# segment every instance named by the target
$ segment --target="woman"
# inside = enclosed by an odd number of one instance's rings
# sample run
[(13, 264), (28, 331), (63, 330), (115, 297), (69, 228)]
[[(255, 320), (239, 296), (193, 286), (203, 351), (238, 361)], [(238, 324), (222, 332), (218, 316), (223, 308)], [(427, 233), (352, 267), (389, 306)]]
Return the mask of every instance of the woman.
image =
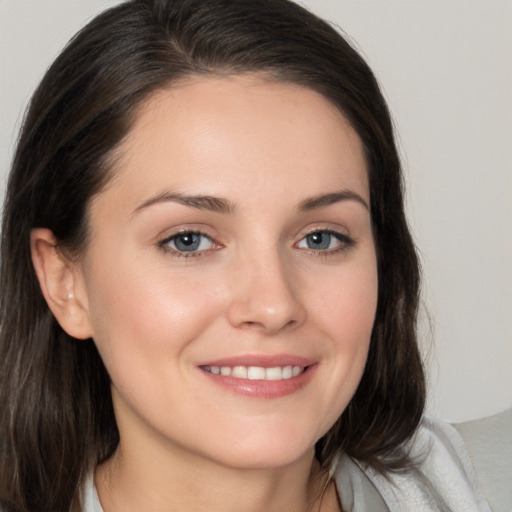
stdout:
[[(426, 387), (415, 334), (419, 279), (418, 262), (403, 213), (400, 167), (387, 108), (372, 73), (358, 54), (327, 24), (289, 1), (131, 0), (99, 15), (72, 40), (50, 69), (33, 97), (20, 137), (8, 186), (2, 231), (2, 383), (0, 503), (5, 511), (77, 510), (113, 512), (119, 510), (488, 510), (463, 447), (448, 427), (422, 419)], [(439, 466), (451, 476), (440, 477)]]

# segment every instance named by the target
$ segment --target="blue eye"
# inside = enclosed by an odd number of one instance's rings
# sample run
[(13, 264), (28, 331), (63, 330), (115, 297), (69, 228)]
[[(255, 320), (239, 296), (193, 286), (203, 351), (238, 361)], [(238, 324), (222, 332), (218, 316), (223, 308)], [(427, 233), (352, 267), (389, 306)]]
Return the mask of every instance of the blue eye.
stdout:
[(302, 238), (297, 245), (298, 248), (304, 249), (308, 249), (316, 251), (332, 251), (341, 250), (346, 248), (353, 244), (353, 241), (347, 236), (333, 231), (325, 230), (320, 230), (309, 234)]
[(183, 232), (172, 236), (162, 241), (159, 245), (164, 248), (167, 248), (180, 253), (190, 253), (199, 252), (210, 249), (214, 246), (213, 241), (207, 236), (198, 232)]

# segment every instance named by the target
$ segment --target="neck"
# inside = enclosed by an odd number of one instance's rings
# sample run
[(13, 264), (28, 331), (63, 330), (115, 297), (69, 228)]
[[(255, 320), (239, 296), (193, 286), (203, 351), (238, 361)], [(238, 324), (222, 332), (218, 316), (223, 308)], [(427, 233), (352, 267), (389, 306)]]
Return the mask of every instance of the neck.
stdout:
[[(157, 512), (207, 510), (211, 512), (227, 512), (243, 510), (249, 512), (317, 511), (326, 509), (327, 503), (319, 502), (326, 483), (311, 449), (298, 460), (285, 467), (265, 469), (243, 469), (226, 467), (207, 460), (201, 460), (197, 457), (179, 457), (175, 451), (172, 461), (166, 460), (163, 453), (147, 453), (145, 458), (135, 457), (121, 445), (112, 458), (97, 469), (96, 484), (101, 503), (105, 512), (152, 510)], [(325, 502), (332, 502), (332, 489), (327, 493), (329, 497)]]

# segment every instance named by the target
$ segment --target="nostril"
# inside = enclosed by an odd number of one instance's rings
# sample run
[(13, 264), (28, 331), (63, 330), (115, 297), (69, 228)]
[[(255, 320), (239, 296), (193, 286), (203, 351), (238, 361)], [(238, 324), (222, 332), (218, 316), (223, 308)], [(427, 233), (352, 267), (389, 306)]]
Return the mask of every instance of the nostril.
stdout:
[(277, 322), (275, 323), (267, 321), (249, 321), (241, 322), (238, 326), (239, 328), (251, 330), (259, 330), (263, 331), (274, 332), (292, 329), (300, 323), (295, 320), (291, 320), (287, 322)]
[(262, 331), (267, 333), (271, 333), (293, 328), (302, 323), (306, 316), (305, 306), (300, 297), (286, 279), (284, 275), (269, 274), (268, 269), (264, 276), (259, 273), (245, 274), (244, 278), (234, 281), (230, 290), (231, 296), (227, 311), (228, 321), (235, 327)]

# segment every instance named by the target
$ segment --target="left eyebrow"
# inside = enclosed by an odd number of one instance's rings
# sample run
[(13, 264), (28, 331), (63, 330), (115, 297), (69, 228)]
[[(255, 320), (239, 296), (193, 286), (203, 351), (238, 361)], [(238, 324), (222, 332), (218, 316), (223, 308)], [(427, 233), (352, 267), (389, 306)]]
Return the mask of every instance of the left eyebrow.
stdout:
[(349, 190), (342, 190), (342, 191), (325, 194), (306, 199), (299, 204), (299, 210), (303, 212), (324, 207), (343, 201), (351, 200), (356, 201), (363, 205), (369, 212), (370, 210), (368, 203), (358, 194)]

